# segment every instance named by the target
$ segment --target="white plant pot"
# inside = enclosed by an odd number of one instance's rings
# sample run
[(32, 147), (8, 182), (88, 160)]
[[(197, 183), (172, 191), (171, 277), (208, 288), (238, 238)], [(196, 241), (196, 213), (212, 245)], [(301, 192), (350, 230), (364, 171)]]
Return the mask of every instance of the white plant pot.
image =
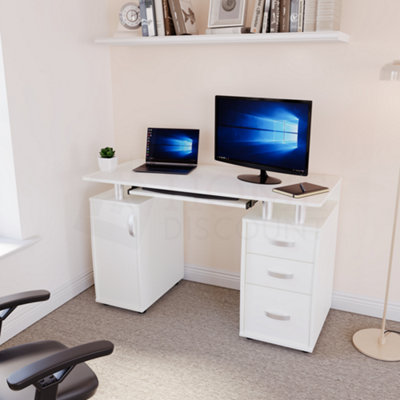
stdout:
[(98, 157), (98, 161), (99, 169), (104, 172), (110, 172), (116, 169), (118, 164), (118, 159), (117, 157), (107, 158)]

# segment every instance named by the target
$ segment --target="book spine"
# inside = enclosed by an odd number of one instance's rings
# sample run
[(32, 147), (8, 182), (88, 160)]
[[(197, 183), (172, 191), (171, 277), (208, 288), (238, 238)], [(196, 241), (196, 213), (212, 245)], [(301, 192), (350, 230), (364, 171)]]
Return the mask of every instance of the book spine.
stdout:
[(164, 23), (165, 31), (165, 35), (175, 35), (175, 31), (171, 14), (169, 5), (168, 0), (162, 0), (163, 10)]
[(311, 31), (315, 31), (316, 29), (316, 24), (317, 4), (317, 0), (307, 0), (305, 1), (304, 10), (304, 24), (303, 31), (306, 32)]
[(145, 0), (140, 0), (139, 7), (140, 7), (140, 11), (142, 30), (142, 36), (149, 36), (148, 26), (147, 21), (147, 17)]
[(181, 35), (186, 34), (186, 30), (181, 9), (180, 2), (179, 0), (168, 0), (169, 2), (170, 9), (174, 26), (176, 34), (177, 35)]
[(264, 4), (264, 0), (256, 0), (254, 7), (253, 15), (252, 20), (251, 26), (250, 33), (260, 33), (261, 29), (262, 21), (263, 10)]
[(290, 26), (290, 0), (281, 0), (280, 14), (279, 31), (280, 32), (289, 32)]
[(146, 8), (146, 12), (148, 31), (148, 36), (157, 36), (156, 19), (155, 9), (154, 0), (145, 0)]
[(298, 19), (298, 27), (297, 32), (303, 32), (304, 30), (304, 10), (305, 0), (299, 0), (299, 4)]
[(334, 31), (340, 29), (340, 20), (341, 4), (341, 0), (318, 0), (317, 10), (316, 25), (316, 30), (319, 31), (329, 30)]
[(298, 32), (298, 28), (299, 8), (299, 0), (291, 0), (290, 11), (290, 32)]
[(270, 24), (270, 31), (271, 33), (275, 33), (279, 31), (279, 27), (280, 9), (280, 0), (271, 0)]
[(263, 22), (261, 31), (262, 33), (266, 33), (269, 32), (269, 24), (270, 12), (271, 0), (265, 0), (264, 11)]
[(154, 0), (155, 8), (156, 23), (157, 35), (160, 36), (165, 36), (164, 18), (163, 11), (163, 0)]

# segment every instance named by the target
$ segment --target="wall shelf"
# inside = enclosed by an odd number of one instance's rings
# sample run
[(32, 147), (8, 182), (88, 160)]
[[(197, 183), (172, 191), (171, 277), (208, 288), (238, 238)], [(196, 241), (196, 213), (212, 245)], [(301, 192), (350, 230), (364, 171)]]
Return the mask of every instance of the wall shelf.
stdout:
[(279, 33), (255, 34), (200, 35), (170, 36), (148, 37), (118, 37), (100, 38), (95, 40), (95, 44), (102, 44), (118, 46), (139, 46), (162, 45), (178, 45), (209, 44), (226, 44), (230, 43), (234, 44), (249, 43), (277, 43), (318, 42), (349, 42), (349, 36), (343, 32), (337, 31), (324, 31), (322, 32)]

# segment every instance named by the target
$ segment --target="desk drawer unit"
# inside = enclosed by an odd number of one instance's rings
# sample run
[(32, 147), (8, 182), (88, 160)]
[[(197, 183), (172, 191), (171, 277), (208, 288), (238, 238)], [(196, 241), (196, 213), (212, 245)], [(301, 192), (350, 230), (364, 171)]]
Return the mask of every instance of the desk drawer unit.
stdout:
[(282, 223), (278, 220), (264, 220), (257, 209), (252, 210), (243, 218), (242, 237), (242, 251), (240, 309), (240, 335), (246, 337), (309, 352), (313, 350), (331, 305), (331, 300), (336, 239), (337, 206), (327, 210), (322, 210), (318, 218), (318, 224), (306, 220), (304, 225)]

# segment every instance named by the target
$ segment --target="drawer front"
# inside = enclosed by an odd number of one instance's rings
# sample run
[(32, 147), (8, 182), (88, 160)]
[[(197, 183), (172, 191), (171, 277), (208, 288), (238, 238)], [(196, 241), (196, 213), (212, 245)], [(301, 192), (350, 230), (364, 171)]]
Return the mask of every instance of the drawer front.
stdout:
[(302, 262), (270, 257), (249, 253), (246, 257), (246, 263), (245, 278), (247, 283), (259, 285), (307, 294), (311, 294), (312, 282), (313, 264)]
[(287, 345), (288, 342), (302, 346), (309, 346), (310, 296), (255, 286), (247, 284), (243, 293), (241, 293), (243, 304), (241, 319), (242, 334), (278, 344), (281, 343)]
[(275, 224), (266, 224), (254, 223), (248, 222), (247, 227), (246, 236), (247, 252), (282, 258), (298, 260), (308, 262), (314, 262), (314, 251), (316, 239), (316, 232), (303, 228), (299, 225)]

